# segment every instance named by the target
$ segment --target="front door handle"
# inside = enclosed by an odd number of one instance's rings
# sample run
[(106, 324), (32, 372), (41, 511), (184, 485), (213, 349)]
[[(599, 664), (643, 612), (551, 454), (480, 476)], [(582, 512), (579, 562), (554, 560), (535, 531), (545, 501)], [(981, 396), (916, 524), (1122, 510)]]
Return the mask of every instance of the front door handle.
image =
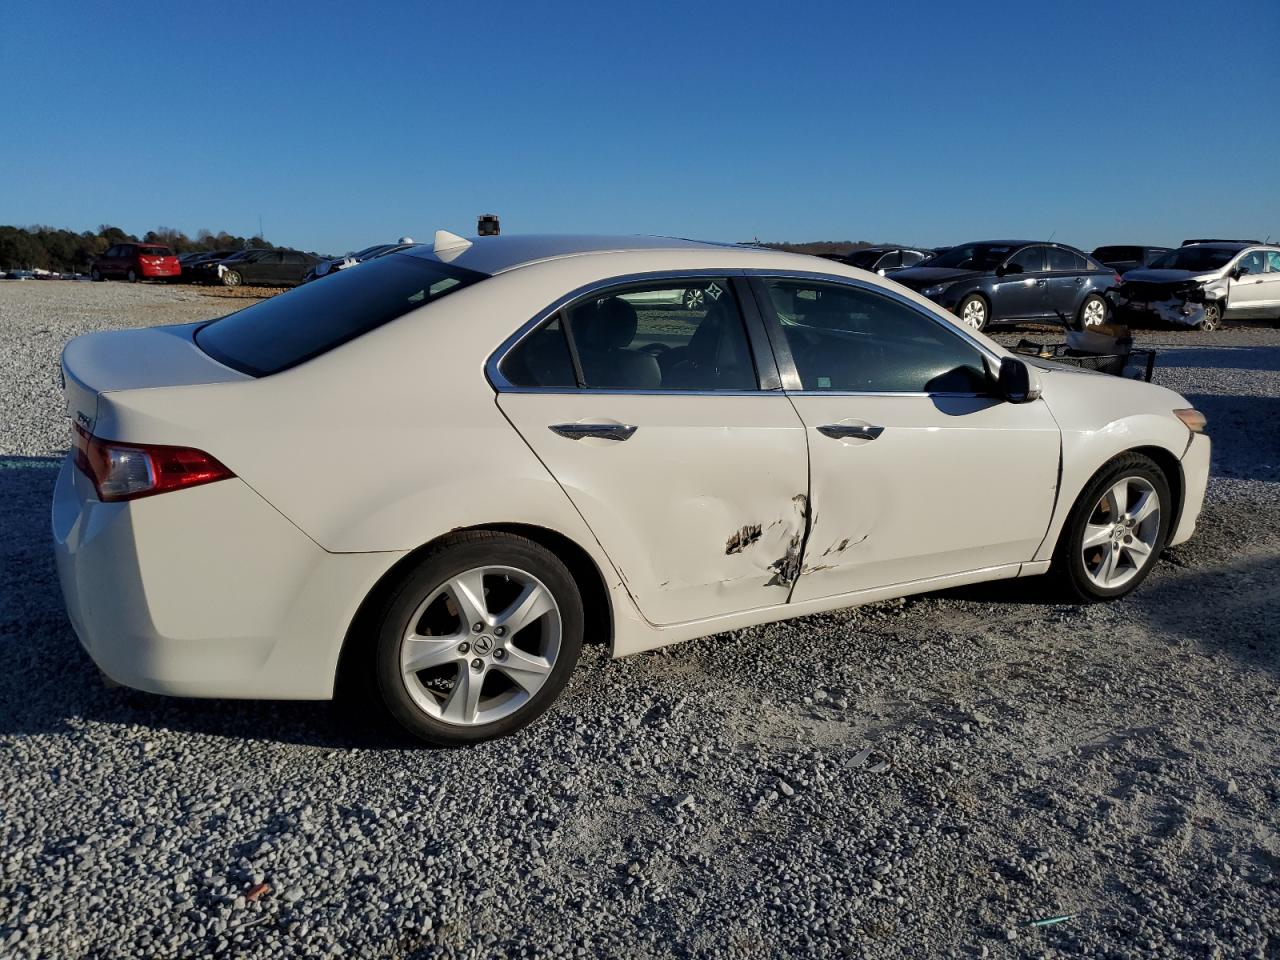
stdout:
[(1035, 281), (1035, 286), (1047, 286), (1047, 279), (1039, 279)]
[(578, 440), (586, 438), (596, 438), (622, 442), (628, 439), (636, 432), (637, 427), (633, 425), (610, 423), (568, 423), (548, 426), (550, 430), (558, 435), (569, 439)]
[(879, 437), (885, 429), (881, 426), (875, 426), (844, 424), (830, 424), (817, 427), (818, 431), (825, 436), (834, 439), (846, 439), (873, 440)]

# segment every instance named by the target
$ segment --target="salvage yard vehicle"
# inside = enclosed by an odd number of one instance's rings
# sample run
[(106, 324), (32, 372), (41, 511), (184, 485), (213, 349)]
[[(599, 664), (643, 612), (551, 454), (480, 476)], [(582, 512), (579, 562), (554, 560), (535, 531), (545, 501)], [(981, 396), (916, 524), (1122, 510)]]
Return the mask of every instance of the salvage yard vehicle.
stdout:
[(1220, 328), (1224, 319), (1280, 319), (1280, 246), (1237, 241), (1210, 241), (1185, 245), (1161, 257), (1150, 269), (1129, 271), (1111, 295), (1117, 316), (1124, 321), (1156, 320), (1170, 325), (1210, 331)]
[(1091, 258), (1104, 265), (1113, 269), (1122, 276), (1130, 270), (1151, 267), (1158, 259), (1171, 251), (1169, 247), (1134, 245), (1110, 245), (1096, 248), (1090, 253)]
[(406, 236), (393, 243), (377, 244), (346, 255), (342, 257), (319, 259), (305, 274), (302, 282), (307, 283), (374, 258), (396, 252), (414, 244), (412, 238)]
[(144, 279), (169, 279), (179, 277), (181, 270), (178, 260), (169, 247), (150, 243), (127, 242), (115, 244), (91, 262), (90, 276), (95, 281), (117, 278), (133, 282)]
[(1116, 272), (1067, 245), (1029, 241), (987, 241), (954, 246), (917, 267), (895, 271), (890, 279), (922, 294), (957, 315), (965, 325), (980, 332), (990, 325), (1022, 321), (1057, 322), (1066, 327), (1084, 328), (1106, 322), (1108, 315), (1107, 292), (1120, 280)]
[(245, 284), (267, 286), (296, 286), (302, 283), (307, 272), (318, 263), (320, 258), (300, 251), (284, 249), (249, 249), (217, 262), (214, 267), (219, 281), (223, 286), (236, 287)]
[(919, 265), (933, 256), (935, 251), (923, 248), (908, 248), (879, 246), (859, 249), (843, 257), (842, 262), (883, 276), (891, 271)]
[[(135, 688), (179, 696), (326, 699), (350, 681), (411, 733), (431, 743), (465, 744), (516, 731), (544, 712), (565, 686), (585, 640), (605, 643), (614, 657), (775, 620), (982, 581), (1051, 574), (1068, 597), (1087, 602), (1123, 597), (1145, 579), (1163, 548), (1192, 536), (1207, 484), (1210, 445), (1201, 415), (1172, 390), (1014, 355), (902, 286), (837, 263), (758, 248), (643, 237), (458, 237), (443, 231), (418, 245), (207, 323), (87, 334), (67, 343), (61, 365), (74, 442), (57, 478), (51, 514), (57, 566), (70, 619), (86, 651), (110, 679)], [(1001, 490), (998, 507), (958, 511), (955, 491)], [(701, 289), (699, 309), (654, 294)]]

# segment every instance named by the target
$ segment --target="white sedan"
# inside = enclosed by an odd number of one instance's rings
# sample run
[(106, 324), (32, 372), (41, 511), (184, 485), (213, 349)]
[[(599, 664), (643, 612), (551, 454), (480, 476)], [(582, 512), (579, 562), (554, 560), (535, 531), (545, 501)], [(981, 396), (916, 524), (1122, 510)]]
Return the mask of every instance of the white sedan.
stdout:
[[(496, 236), (466, 240), (441, 231), (433, 244), (417, 245), (208, 323), (90, 334), (68, 343), (61, 362), (75, 442), (57, 480), (52, 512), (57, 562), (70, 619), (90, 657), (115, 682), (178, 696), (325, 699), (351, 679), (414, 735), (439, 744), (464, 744), (512, 732), (541, 714), (565, 686), (584, 642), (606, 643), (614, 657), (765, 622), (963, 584), (1052, 573), (1068, 596), (1083, 601), (1120, 598), (1145, 579), (1163, 548), (1191, 537), (1206, 489), (1210, 444), (1202, 417), (1178, 394), (1157, 386), (1018, 358), (894, 282), (833, 262), (753, 248), (648, 238)], [(665, 291), (702, 291), (695, 309)]]

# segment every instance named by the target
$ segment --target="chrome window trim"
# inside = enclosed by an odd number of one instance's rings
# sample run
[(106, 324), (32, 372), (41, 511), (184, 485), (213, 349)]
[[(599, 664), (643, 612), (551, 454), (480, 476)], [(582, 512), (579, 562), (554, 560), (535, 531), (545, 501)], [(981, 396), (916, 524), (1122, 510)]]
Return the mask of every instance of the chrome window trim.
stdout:
[[(566, 386), (531, 387), (514, 385), (502, 373), (501, 364), (508, 354), (542, 325), (570, 303), (600, 290), (658, 281), (706, 278), (710, 279), (740, 277), (744, 275), (742, 268), (667, 270), (622, 275), (588, 283), (559, 298), (522, 325), (491, 354), (485, 364), (485, 376), (497, 393), (535, 393), (569, 395), (634, 395), (731, 397), (735, 396), (778, 397), (783, 395), (783, 390), (720, 390), (630, 389)], [(745, 324), (747, 319), (743, 316), (744, 336), (748, 336), (748, 347), (754, 351)], [(744, 312), (739, 304), (740, 315)]]

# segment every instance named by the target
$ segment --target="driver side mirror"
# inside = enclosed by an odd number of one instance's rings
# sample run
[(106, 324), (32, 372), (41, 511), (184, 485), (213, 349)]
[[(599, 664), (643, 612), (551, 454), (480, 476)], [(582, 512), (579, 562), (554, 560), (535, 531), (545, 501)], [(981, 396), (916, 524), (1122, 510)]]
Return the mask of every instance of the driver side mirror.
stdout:
[(1237, 280), (1250, 273), (1250, 268), (1246, 266), (1239, 266), (1229, 273), (1232, 278)]
[(1002, 357), (998, 375), (998, 386), (1000, 394), (1007, 401), (1013, 403), (1023, 403), (1033, 401), (1041, 396), (1041, 387), (1038, 376), (1029, 365), (1013, 357)]
[(996, 275), (1001, 277), (1012, 274), (1020, 274), (1024, 272), (1022, 265), (1015, 262), (1001, 265), (996, 270)]

